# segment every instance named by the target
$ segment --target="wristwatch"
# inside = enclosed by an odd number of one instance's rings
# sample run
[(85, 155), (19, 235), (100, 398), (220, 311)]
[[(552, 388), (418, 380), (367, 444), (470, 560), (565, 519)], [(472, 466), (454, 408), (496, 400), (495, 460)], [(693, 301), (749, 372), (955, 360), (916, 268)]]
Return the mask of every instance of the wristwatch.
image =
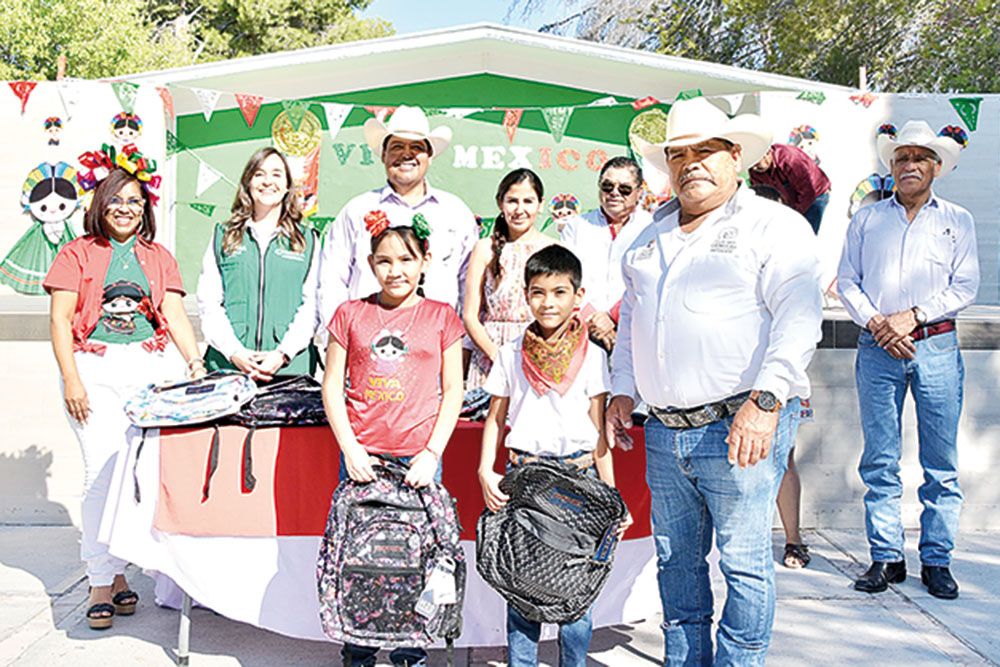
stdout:
[(781, 408), (781, 403), (773, 393), (765, 390), (766, 391), (752, 392), (751, 395), (751, 401), (752, 399), (760, 410), (767, 412), (774, 412)]
[(915, 306), (911, 309), (914, 314), (914, 316), (918, 326), (924, 326), (927, 322), (927, 314), (921, 309), (917, 306)]

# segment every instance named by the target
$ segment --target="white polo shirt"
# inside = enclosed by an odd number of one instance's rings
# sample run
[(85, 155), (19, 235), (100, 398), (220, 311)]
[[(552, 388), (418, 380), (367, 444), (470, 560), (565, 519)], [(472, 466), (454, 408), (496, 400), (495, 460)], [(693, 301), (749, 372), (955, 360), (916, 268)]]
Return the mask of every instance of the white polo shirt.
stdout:
[(822, 311), (814, 233), (803, 217), (790, 208), (757, 196), (742, 185), (728, 202), (711, 213), (693, 233), (683, 233), (678, 226), (679, 202), (673, 199), (654, 213), (654, 222), (643, 230), (623, 256), (623, 274), (626, 287), (621, 309), (618, 338), (613, 353), (612, 393), (618, 395), (639, 396), (653, 406), (688, 408), (720, 400), (751, 389), (772, 391), (783, 403), (791, 397), (807, 398), (811, 393), (806, 368), (821, 337)]
[(591, 398), (608, 392), (610, 387), (606, 352), (589, 340), (584, 362), (572, 384), (564, 396), (551, 389), (540, 397), (523, 374), (521, 354), (523, 335), (499, 347), (498, 355), (482, 388), (492, 396), (509, 397), (508, 422), (511, 428), (506, 440), (506, 447), (537, 455), (552, 456), (565, 456), (580, 451), (595, 450), (600, 434), (589, 416)]

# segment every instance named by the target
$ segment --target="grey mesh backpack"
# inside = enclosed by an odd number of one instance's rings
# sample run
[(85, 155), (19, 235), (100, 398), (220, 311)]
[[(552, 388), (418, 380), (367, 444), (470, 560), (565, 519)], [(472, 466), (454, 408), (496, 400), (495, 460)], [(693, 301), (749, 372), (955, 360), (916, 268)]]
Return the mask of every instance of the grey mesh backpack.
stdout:
[(495, 513), (485, 510), (478, 520), (476, 542), (476, 567), (483, 579), (503, 596), (525, 619), (537, 622), (566, 623), (576, 621), (586, 613), (602, 589), (611, 571), (617, 529), (628, 513), (618, 491), (592, 476), (564, 464), (544, 461), (517, 466), (501, 480), (500, 489), (511, 498), (502, 509)]

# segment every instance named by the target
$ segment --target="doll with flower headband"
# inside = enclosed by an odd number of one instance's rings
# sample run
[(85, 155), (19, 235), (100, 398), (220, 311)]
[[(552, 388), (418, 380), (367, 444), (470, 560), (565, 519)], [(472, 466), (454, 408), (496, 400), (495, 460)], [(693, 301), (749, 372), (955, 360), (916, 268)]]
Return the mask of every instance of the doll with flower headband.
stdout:
[(29, 173), (22, 187), (21, 204), (32, 224), (0, 263), (0, 281), (23, 294), (40, 295), (45, 293), (42, 282), (54, 259), (61, 248), (76, 237), (69, 220), (80, 205), (80, 187), (77, 171), (65, 162), (41, 163)]
[(107, 146), (80, 157), (85, 165), (94, 165), (79, 180), (94, 192), (84, 219), (85, 235), (66, 244), (55, 257), (42, 285), (51, 294), (50, 327), (53, 350), (60, 372), (65, 412), (82, 449), (84, 469), (83, 502), (81, 517), (81, 558), (86, 562), (91, 596), (86, 616), (91, 629), (109, 629), (115, 615), (134, 614), (139, 596), (129, 588), (124, 574), (127, 563), (109, 553), (107, 544), (97, 538), (116, 458), (126, 454), (129, 438), (137, 434), (124, 412), (124, 402), (139, 388), (184, 377), (184, 367), (173, 346), (184, 358), (191, 378), (206, 372), (182, 300), (184, 289), (175, 259), (166, 248), (155, 242), (154, 188), (158, 181), (154, 162), (128, 145), (123, 152)]
[(130, 144), (135, 144), (142, 132), (143, 123), (140, 117), (134, 113), (124, 111), (114, 116), (110, 123), (110, 127), (112, 139), (112, 144), (119, 148), (123, 147)]
[[(417, 488), (440, 480), (442, 455), (456, 424), (462, 401), (462, 325), (452, 305), (423, 298), (421, 282), (430, 260), (430, 225), (419, 213), (411, 225), (390, 227), (388, 215), (379, 208), (365, 214), (365, 225), (371, 237), (368, 263), (381, 289), (363, 299), (346, 301), (338, 307), (328, 327), (330, 342), (327, 350), (323, 394), (327, 417), (342, 452), (341, 477), (365, 483), (374, 481), (378, 456), (392, 456), (409, 468), (404, 481)], [(374, 665), (379, 646), (344, 645), (344, 664), (349, 666)], [(425, 664), (426, 652), (421, 647), (398, 647), (389, 656), (393, 664)], [(320, 581), (320, 598), (331, 594), (325, 580)]]

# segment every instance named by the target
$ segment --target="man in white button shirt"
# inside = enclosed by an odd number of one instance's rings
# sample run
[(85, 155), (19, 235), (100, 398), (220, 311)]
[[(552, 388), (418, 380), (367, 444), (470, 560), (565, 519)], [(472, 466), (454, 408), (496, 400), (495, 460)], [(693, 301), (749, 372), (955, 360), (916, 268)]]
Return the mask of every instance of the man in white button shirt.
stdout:
[(864, 440), (859, 472), (867, 488), (865, 497), (866, 527), (873, 565), (855, 583), (855, 589), (873, 593), (905, 580), (904, 537), (900, 511), (901, 414), (908, 386), (916, 404), (919, 440), (919, 458), (925, 478), (917, 493), (923, 505), (919, 546), (922, 582), (933, 596), (950, 600), (958, 596), (958, 588), (949, 568), (963, 498), (958, 484), (956, 439), (962, 402), (964, 369), (955, 331), (954, 316), (974, 301), (980, 280), (973, 218), (968, 211), (933, 194), (933, 180), (953, 170), (966, 139), (961, 128), (949, 127), (937, 136), (924, 121), (909, 121), (896, 136), (893, 126), (883, 126), (877, 141), (878, 156), (891, 171), (896, 184), (896, 195), (858, 210), (850, 223), (838, 273), (838, 287), (842, 301), (854, 321), (863, 328), (858, 340), (856, 375)]
[(643, 180), (641, 168), (633, 158), (619, 156), (606, 161), (598, 175), (600, 207), (581, 216), (571, 216), (561, 234), (561, 242), (579, 257), (584, 268), (583, 281), (586, 297), (583, 310), (590, 332), (609, 350), (613, 347), (624, 285), (621, 272), (621, 257), (638, 234), (653, 219), (647, 211), (637, 207)]
[(432, 259), (423, 284), (425, 296), (460, 308), (469, 256), (478, 234), (474, 215), (461, 199), (454, 195), (431, 187), (426, 176), (433, 158), (439, 156), (450, 143), (451, 129), (443, 126), (431, 131), (423, 109), (403, 105), (397, 108), (386, 124), (372, 117), (364, 125), (365, 139), (374, 152), (380, 156), (385, 168), (386, 184), (382, 187), (359, 195), (348, 202), (337, 215), (325, 240), (320, 262), (319, 302), (323, 330), (342, 301), (362, 298), (377, 291), (379, 286), (368, 264), (371, 236), (366, 227), (366, 217), (384, 213), (392, 226), (412, 226), (415, 216), (422, 215), (430, 226), (429, 249)]
[[(668, 114), (666, 143), (643, 147), (643, 156), (668, 172), (677, 197), (661, 207), (623, 256), (624, 295), (613, 362), (612, 395), (606, 421), (609, 441), (629, 448), (630, 413), (637, 397), (649, 404), (651, 414), (645, 425), (647, 469), (660, 592), (664, 615), (665, 665), (718, 664), (763, 665), (771, 635), (775, 601), (771, 530), (774, 502), (797, 426), (799, 401), (811, 393), (805, 370), (821, 334), (822, 311), (813, 233), (806, 220), (793, 210), (755, 195), (737, 175), (758, 161), (771, 142), (757, 115), (729, 117), (702, 97), (676, 103)], [(717, 653), (712, 648), (713, 603), (706, 558), (712, 546), (713, 530), (728, 591), (717, 634)]]

